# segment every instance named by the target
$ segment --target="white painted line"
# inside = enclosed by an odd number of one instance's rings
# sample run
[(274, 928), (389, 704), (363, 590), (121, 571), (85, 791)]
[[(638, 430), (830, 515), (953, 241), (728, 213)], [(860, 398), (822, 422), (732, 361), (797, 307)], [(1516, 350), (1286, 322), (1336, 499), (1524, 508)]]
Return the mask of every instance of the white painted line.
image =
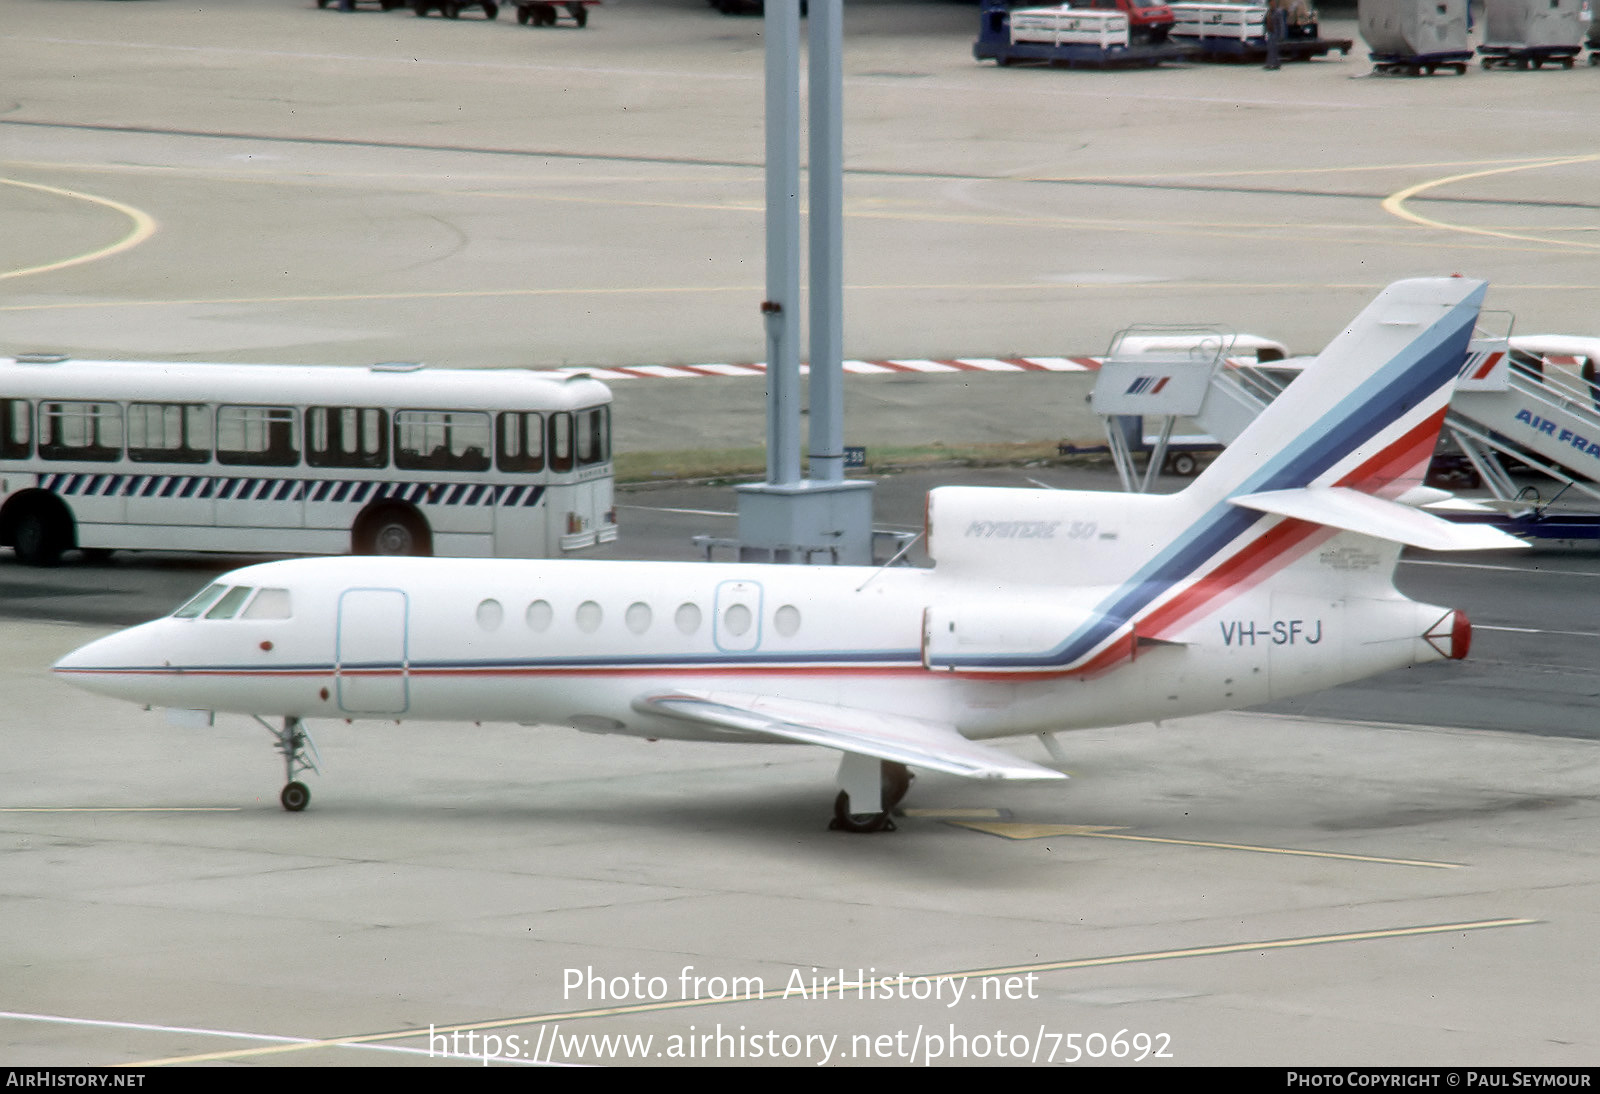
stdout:
[[(324, 1039), (282, 1036), (239, 1031), (78, 1018), (55, 1015), (0, 1011), (0, 1020), (28, 1021), (91, 1028), (113, 1029), (186, 1036), (205, 1036), (274, 1044), (315, 1046), (327, 1042), (329, 1047), (360, 1049), (464, 1061), (477, 1061), (480, 1057), (448, 1055), (431, 1052), (427, 1049), (376, 1043), (328, 1041)], [(492, 1058), (496, 1062), (538, 1066), (546, 1064), (541, 1060), (506, 1058), (497, 1056)], [(427, 1038), (427, 1033), (423, 1031), (413, 1035)]]

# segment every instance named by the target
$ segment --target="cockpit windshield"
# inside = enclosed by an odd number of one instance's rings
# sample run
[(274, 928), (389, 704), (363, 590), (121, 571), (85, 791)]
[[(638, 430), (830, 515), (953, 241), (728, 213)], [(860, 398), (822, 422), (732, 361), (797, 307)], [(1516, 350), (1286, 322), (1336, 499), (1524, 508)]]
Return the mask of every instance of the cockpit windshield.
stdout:
[(224, 620), (236, 618), (255, 619), (288, 619), (291, 615), (290, 591), (282, 588), (237, 586), (216, 583), (207, 587), (173, 613), (173, 617), (189, 619), (203, 617), (208, 620)]
[(173, 613), (174, 618), (194, 618), (200, 615), (218, 599), (227, 589), (227, 585), (213, 584), (208, 586)]

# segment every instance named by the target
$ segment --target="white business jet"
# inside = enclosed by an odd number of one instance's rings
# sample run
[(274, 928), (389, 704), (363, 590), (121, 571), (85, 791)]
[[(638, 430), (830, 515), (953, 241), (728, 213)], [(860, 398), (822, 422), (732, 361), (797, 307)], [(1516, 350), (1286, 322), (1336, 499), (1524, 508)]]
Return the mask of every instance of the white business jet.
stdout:
[(54, 671), (92, 691), (209, 720), (215, 711), (254, 715), (272, 730), (286, 762), (285, 809), (304, 809), (310, 795), (297, 776), (313, 768), (304, 719), (505, 721), (656, 738), (821, 745), (841, 752), (834, 826), (854, 831), (883, 830), (910, 781), (908, 766), (980, 778), (1057, 779), (1063, 774), (996, 749), (991, 739), (1038, 733), (1059, 763), (1058, 730), (1134, 723), (1258, 704), (1418, 663), (1466, 656), (1471, 628), (1462, 613), (1405, 599), (1391, 581), (1402, 544), (1440, 550), (1522, 546), (1491, 527), (1451, 524), (1421, 508), (1448, 496), (1420, 485), (1486, 288), (1481, 282), (1449, 277), (1392, 284), (1188, 489), (1174, 495), (941, 487), (927, 496), (929, 569), (647, 562), (320, 558), (257, 564), (226, 574), (170, 616), (101, 639), (61, 659)]

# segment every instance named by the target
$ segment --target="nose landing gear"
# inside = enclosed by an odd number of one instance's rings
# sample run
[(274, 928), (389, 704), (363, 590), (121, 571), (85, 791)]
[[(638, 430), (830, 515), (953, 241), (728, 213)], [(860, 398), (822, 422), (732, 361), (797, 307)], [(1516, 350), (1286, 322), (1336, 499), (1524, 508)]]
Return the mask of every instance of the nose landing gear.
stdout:
[(309, 803), (311, 795), (305, 784), (299, 781), (299, 776), (307, 772), (320, 773), (320, 759), (315, 744), (300, 718), (296, 716), (284, 716), (281, 730), (256, 715), (256, 720), (272, 734), (276, 750), (284, 757), (286, 784), (280, 794), (280, 802), (285, 811), (302, 812)]

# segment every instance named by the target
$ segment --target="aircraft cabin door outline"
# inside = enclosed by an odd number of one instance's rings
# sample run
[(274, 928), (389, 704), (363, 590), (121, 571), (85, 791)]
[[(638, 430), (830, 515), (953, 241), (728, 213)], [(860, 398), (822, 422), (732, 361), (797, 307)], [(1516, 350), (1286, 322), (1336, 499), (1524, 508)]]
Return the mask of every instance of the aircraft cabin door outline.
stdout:
[(336, 640), (336, 675), (339, 708), (349, 714), (403, 714), (409, 708), (408, 597), (402, 589), (352, 588), (339, 595)]

